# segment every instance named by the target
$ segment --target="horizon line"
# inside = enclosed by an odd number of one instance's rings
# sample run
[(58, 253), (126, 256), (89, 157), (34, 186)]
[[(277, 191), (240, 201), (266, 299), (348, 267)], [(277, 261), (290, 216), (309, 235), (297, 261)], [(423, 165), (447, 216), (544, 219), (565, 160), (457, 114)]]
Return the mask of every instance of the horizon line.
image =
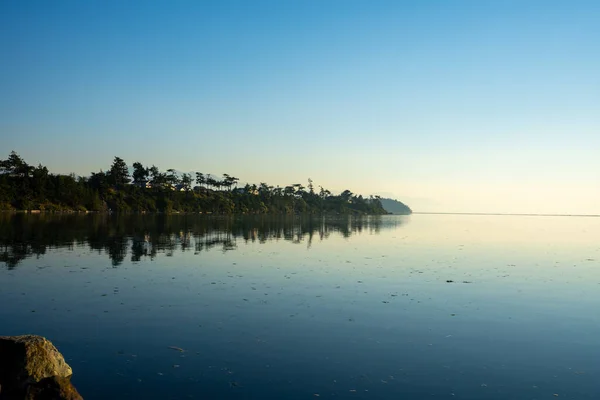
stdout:
[(550, 217), (600, 217), (600, 214), (559, 214), (537, 213), (511, 213), (477, 212), (419, 212), (413, 211), (412, 214), (444, 215), (479, 215), (502, 216), (527, 216)]

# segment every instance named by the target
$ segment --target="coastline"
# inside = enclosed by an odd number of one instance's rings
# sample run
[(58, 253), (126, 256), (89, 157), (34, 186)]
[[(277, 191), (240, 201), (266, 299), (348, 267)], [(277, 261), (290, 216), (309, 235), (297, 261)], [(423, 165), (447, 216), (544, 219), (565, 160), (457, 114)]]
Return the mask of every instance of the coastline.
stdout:
[(348, 212), (341, 213), (337, 212), (309, 213), (311, 212), (294, 213), (276, 212), (252, 213), (243, 212), (221, 213), (213, 212), (173, 211), (166, 212), (162, 211), (114, 211), (62, 210), (58, 211), (54, 210), (0, 210), (0, 214), (24, 214), (37, 215), (52, 214), (56, 215), (65, 214), (77, 214), (86, 215), (90, 214), (101, 215), (184, 215), (229, 216), (236, 216), (240, 215), (251, 216), (263, 215), (268, 216), (276, 215), (299, 216), (340, 216), (344, 215), (365, 216), (392, 215), (412, 215), (413, 213), (400, 214), (398, 213), (376, 213)]

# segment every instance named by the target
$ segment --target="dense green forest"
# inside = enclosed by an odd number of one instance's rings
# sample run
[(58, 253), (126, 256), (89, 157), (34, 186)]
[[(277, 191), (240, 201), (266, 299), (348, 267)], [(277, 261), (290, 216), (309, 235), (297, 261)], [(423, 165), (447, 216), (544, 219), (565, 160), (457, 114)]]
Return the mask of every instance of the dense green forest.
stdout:
[(263, 183), (238, 187), (239, 178), (224, 173), (222, 178), (197, 172), (193, 175), (188, 173), (178, 174), (173, 168), (162, 172), (155, 166), (147, 167), (138, 162), (133, 163), (131, 171), (123, 159), (115, 157), (108, 171), (92, 172), (89, 177), (70, 175), (52, 174), (44, 165), (30, 166), (14, 150), (6, 160), (0, 160), (0, 210), (33, 210), (62, 212), (67, 211), (126, 212), (196, 212), (222, 214), (242, 213), (247, 214), (295, 214), (306, 213), (315, 214), (326, 213), (349, 214), (387, 214), (378, 196), (365, 198), (348, 190), (336, 195), (322, 187), (316, 188), (311, 179), (304, 185), (298, 183), (283, 187), (276, 187)]

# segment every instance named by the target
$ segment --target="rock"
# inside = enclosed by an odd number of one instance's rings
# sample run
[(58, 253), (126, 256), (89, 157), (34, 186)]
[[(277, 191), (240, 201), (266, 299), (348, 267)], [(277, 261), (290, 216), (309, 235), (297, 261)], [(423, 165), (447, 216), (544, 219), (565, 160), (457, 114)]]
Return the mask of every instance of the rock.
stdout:
[(19, 374), (21, 380), (26, 380), (32, 382), (38, 382), (46, 378), (57, 376), (57, 377), (66, 378), (72, 376), (72, 370), (66, 362), (61, 354), (50, 341), (40, 336), (28, 335), (23, 336), (5, 337), (0, 337), (0, 350), (3, 362), (7, 356), (12, 355), (15, 363), (19, 363), (20, 369), (12, 371)]
[(73, 371), (65, 361), (62, 355), (50, 341), (40, 336), (30, 335), (22, 336), (0, 337), (0, 400), (79, 400), (83, 399), (69, 380)]

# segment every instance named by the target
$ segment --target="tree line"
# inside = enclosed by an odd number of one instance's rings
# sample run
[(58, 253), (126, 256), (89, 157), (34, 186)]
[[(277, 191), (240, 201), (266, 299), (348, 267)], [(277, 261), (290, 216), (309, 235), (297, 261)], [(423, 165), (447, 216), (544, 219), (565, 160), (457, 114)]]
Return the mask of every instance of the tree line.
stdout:
[(363, 197), (346, 190), (337, 195), (322, 187), (316, 188), (310, 177), (305, 185), (298, 183), (283, 187), (270, 185), (266, 183), (238, 185), (240, 179), (226, 173), (219, 177), (199, 172), (178, 174), (173, 168), (162, 172), (155, 166), (145, 166), (139, 162), (133, 162), (131, 172), (123, 158), (115, 157), (108, 171), (92, 172), (89, 177), (51, 173), (41, 164), (36, 167), (29, 165), (13, 150), (6, 160), (0, 160), (0, 210), (33, 210), (61, 212), (68, 211), (121, 212), (183, 212), (229, 214), (298, 214), (302, 213), (319, 214), (387, 214), (378, 196)]

